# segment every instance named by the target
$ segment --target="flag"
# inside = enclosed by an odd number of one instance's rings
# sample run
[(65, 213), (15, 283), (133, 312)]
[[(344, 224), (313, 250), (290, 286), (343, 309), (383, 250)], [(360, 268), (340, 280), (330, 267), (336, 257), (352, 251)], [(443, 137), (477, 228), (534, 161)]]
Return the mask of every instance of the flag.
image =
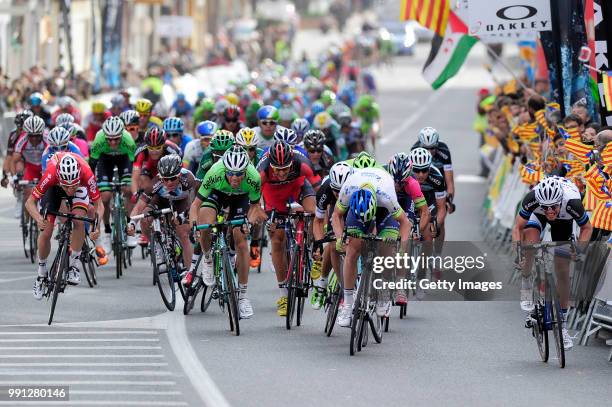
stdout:
[(537, 183), (541, 180), (542, 176), (539, 165), (535, 163), (528, 163), (524, 165), (522, 163), (519, 168), (519, 174), (523, 183), (530, 185), (533, 185)]
[(607, 201), (603, 200), (598, 202), (593, 212), (591, 220), (593, 227), (601, 229), (608, 231), (612, 231), (612, 201)]
[(477, 38), (467, 35), (468, 31), (466, 24), (452, 11), (450, 11), (448, 22), (444, 36), (436, 34), (433, 39), (430, 53), (423, 69), (423, 75), (430, 84), (433, 89), (438, 89), (449, 79), (453, 77), (457, 73), (464, 62), (472, 46), (477, 42)]
[(603, 72), (602, 75), (603, 88), (604, 92), (603, 92), (606, 108), (608, 111), (612, 111), (612, 80), (611, 76), (612, 74), (612, 70), (607, 72)]
[(450, 7), (449, 0), (401, 0), (400, 20), (416, 20), (423, 26), (433, 31), (440, 36), (444, 37), (449, 17)]
[(608, 144), (601, 153), (601, 156), (602, 162), (605, 166), (610, 165), (612, 165), (612, 143), (608, 143)]
[(577, 140), (577, 141), (581, 141), (580, 133), (579, 128), (576, 127), (568, 128), (567, 129), (559, 125), (558, 130), (559, 134), (566, 140), (571, 138)]
[(589, 163), (589, 158), (592, 150), (592, 146), (583, 143), (573, 138), (566, 139), (565, 146), (566, 150), (574, 155), (576, 158), (584, 163)]

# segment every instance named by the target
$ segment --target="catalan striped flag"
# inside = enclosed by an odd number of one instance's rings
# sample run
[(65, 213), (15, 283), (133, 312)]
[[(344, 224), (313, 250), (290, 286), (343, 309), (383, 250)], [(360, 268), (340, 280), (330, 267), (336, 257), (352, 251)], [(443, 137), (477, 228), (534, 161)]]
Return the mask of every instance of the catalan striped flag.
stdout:
[(602, 72), (602, 79), (604, 94), (604, 98), (606, 107), (608, 111), (612, 111), (612, 71)]
[(586, 164), (589, 162), (589, 158), (592, 150), (592, 146), (584, 144), (580, 141), (573, 138), (568, 138), (565, 143), (565, 147), (567, 151), (573, 154), (579, 160)]
[(607, 201), (599, 201), (592, 214), (591, 220), (593, 227), (601, 229), (608, 231), (612, 231), (612, 200)]
[(540, 169), (540, 165), (532, 162), (530, 162), (524, 165), (522, 163), (519, 167), (519, 174), (523, 183), (530, 185), (536, 184), (541, 180), (542, 176)]
[(565, 128), (561, 126), (559, 126), (557, 130), (558, 130), (559, 134), (560, 135), (565, 139), (574, 139), (580, 141), (581, 139), (579, 129), (575, 127), (569, 128)]
[(602, 163), (607, 166), (608, 165), (612, 165), (612, 144), (609, 143), (604, 149), (601, 153)]
[(588, 184), (587, 183), (585, 190), (583, 201), (583, 205), (586, 211), (593, 211), (601, 200), (597, 198), (593, 192), (593, 188)]
[(423, 26), (433, 31), (442, 37), (444, 37), (449, 16), (450, 10), (450, 0), (401, 0), (400, 20), (416, 20)]

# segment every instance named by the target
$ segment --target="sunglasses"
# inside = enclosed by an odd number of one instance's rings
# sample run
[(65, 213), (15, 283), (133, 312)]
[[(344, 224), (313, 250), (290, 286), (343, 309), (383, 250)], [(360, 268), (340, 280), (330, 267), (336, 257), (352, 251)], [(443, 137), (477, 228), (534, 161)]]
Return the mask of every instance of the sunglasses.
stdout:
[(162, 182), (172, 182), (177, 180), (179, 176), (177, 174), (176, 176), (168, 177), (161, 177)]
[(171, 138), (178, 137), (182, 137), (182, 133), (166, 133), (168, 137), (173, 137)]
[(277, 124), (277, 122), (273, 120), (263, 120), (262, 119), (261, 124), (267, 126), (272, 126)]
[(29, 137), (41, 138), (44, 135), (41, 133), (29, 133), (28, 136)]
[(114, 142), (119, 142), (121, 140), (121, 136), (117, 137), (113, 137), (111, 138), (107, 137), (107, 140), (109, 143)]
[(282, 167), (278, 167), (273, 165), (271, 165), (271, 167), (273, 170), (278, 172), (287, 171), (289, 170), (292, 164), (287, 165)]
[(235, 119), (225, 119), (225, 122), (228, 123), (237, 123), (239, 121), (236, 117)]
[(229, 177), (241, 177), (245, 175), (245, 171), (234, 171), (226, 170), (226, 175)]
[(541, 208), (545, 211), (554, 210), (558, 209), (560, 205), (558, 204), (554, 204), (556, 205), (540, 205)]
[(133, 125), (135, 126), (127, 126), (126, 129), (129, 133), (130, 132), (139, 131), (139, 126), (137, 125)]
[(309, 149), (306, 151), (310, 154), (315, 154), (319, 153), (319, 154), (323, 152), (323, 149), (321, 148), (317, 149)]
[(161, 151), (164, 147), (164, 145), (159, 145), (161, 146), (147, 146), (147, 150), (152, 151), (157, 151), (155, 152)]
[(413, 172), (418, 173), (426, 173), (430, 170), (428, 169), (430, 168), (422, 169), (413, 168)]

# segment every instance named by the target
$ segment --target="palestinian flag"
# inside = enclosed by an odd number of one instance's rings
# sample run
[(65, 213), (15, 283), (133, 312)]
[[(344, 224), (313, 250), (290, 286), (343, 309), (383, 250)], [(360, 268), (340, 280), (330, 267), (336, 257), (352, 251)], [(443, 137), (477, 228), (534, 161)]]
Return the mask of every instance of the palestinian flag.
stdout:
[(430, 84), (433, 89), (438, 89), (449, 79), (456, 75), (466, 58), (473, 45), (477, 42), (477, 38), (467, 35), (468, 31), (467, 25), (451, 10), (449, 14), (448, 21), (444, 37), (436, 33), (432, 41), (431, 51), (423, 69), (423, 75)]

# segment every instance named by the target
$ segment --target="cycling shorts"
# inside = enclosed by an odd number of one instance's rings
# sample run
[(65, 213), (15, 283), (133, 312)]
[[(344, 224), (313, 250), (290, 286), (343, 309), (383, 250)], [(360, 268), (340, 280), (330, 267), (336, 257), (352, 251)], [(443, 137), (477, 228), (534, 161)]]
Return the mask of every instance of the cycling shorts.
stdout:
[(117, 168), (121, 183), (122, 182), (131, 183), (132, 162), (129, 159), (128, 155), (124, 154), (125, 155), (105, 155), (101, 156), (97, 164), (96, 171), (96, 176), (100, 191), (110, 191), (111, 187), (106, 184), (112, 181), (115, 167)]
[(250, 202), (247, 194), (239, 195), (231, 195), (215, 190), (213, 190), (210, 195), (206, 198), (204, 200), (201, 207), (205, 207), (214, 208), (218, 215), (224, 209), (229, 208), (229, 213), (227, 221), (241, 219), (245, 218), (249, 210)]
[(265, 204), (265, 210), (268, 212), (275, 210), (280, 213), (286, 213), (287, 209), (286, 204), (289, 202), (300, 202), (305, 198), (311, 196), (315, 196), (315, 192), (309, 181), (304, 176), (300, 176), (289, 183), (279, 184), (275, 184), (265, 183), (262, 187), (262, 194)]
[(345, 227), (348, 235), (356, 237), (373, 232), (375, 227), (378, 236), (397, 238), (399, 237), (399, 222), (393, 218), (391, 213), (385, 208), (378, 208), (376, 215), (370, 222), (365, 223), (356, 217), (353, 211), (349, 210), (346, 215)]
[[(38, 208), (40, 213), (43, 214), (47, 211), (59, 211), (63, 200), (68, 200), (73, 210), (77, 208), (87, 211), (90, 205), (89, 195), (86, 187), (79, 187), (76, 191), (74, 197), (68, 197), (63, 188), (59, 186), (53, 186), (47, 190), (38, 203)], [(56, 216), (50, 215), (49, 214), (47, 218), (52, 225)]]

